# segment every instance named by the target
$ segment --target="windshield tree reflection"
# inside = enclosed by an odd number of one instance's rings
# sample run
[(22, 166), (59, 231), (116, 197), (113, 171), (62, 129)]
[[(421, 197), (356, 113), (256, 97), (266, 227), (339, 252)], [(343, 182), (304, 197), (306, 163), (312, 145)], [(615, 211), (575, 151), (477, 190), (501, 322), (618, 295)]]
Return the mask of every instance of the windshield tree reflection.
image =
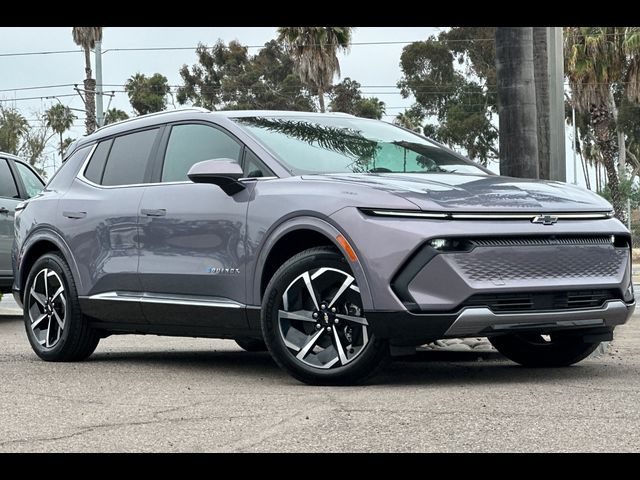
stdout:
[(233, 119), (252, 134), (290, 169), (294, 174), (315, 173), (468, 173), (485, 175), (485, 171), (472, 162), (456, 156), (423, 138), (387, 123), (352, 117), (242, 117)]

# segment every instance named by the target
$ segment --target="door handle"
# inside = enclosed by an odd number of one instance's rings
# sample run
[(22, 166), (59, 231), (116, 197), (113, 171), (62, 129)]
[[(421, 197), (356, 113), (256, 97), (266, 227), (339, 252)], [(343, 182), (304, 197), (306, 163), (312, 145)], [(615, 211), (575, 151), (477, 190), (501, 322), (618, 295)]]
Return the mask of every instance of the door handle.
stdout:
[(153, 217), (161, 217), (166, 215), (166, 209), (141, 209), (141, 214), (146, 216)]
[(9, 212), (9, 210), (4, 207), (0, 207), (0, 214), (8, 214)]
[(62, 216), (72, 219), (81, 219), (86, 217), (87, 213), (88, 212), (82, 212), (64, 211)]

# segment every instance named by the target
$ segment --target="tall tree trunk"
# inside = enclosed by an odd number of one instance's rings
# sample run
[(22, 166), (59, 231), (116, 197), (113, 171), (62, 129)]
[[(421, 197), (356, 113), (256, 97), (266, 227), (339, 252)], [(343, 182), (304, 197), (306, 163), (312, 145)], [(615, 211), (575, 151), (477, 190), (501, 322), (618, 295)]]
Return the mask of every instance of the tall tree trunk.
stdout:
[(323, 114), (325, 111), (324, 93), (324, 89), (322, 88), (318, 88), (318, 93), (320, 110)]
[(85, 74), (86, 79), (90, 79), (92, 77), (92, 73), (90, 57), (90, 51), (89, 47), (84, 49), (85, 61)]
[(90, 78), (84, 80), (85, 100), (86, 119), (85, 120), (86, 133), (88, 135), (94, 132), (96, 128), (95, 103), (95, 91), (96, 81)]
[(590, 118), (601, 153), (606, 174), (607, 183), (611, 197), (611, 202), (613, 206), (616, 218), (626, 225), (627, 221), (627, 209), (626, 202), (620, 190), (620, 181), (616, 167), (617, 149), (617, 143), (613, 132), (617, 131), (613, 127), (615, 122), (612, 113), (604, 108), (592, 108), (590, 112)]
[(86, 77), (84, 81), (84, 92), (86, 116), (85, 120), (86, 134), (88, 135), (94, 132), (96, 128), (95, 105), (95, 91), (96, 81), (91, 78), (92, 74), (90, 56), (90, 48), (84, 48), (85, 58), (85, 69)]
[(533, 47), (533, 36), (532, 27), (496, 27), (496, 61), (499, 116), (500, 174), (509, 176), (531, 178), (539, 178), (536, 102), (534, 78)]
[(539, 178), (544, 179), (550, 179), (550, 108), (549, 85), (547, 31), (547, 27), (533, 27), (533, 54), (537, 120), (538, 159), (539, 167)]

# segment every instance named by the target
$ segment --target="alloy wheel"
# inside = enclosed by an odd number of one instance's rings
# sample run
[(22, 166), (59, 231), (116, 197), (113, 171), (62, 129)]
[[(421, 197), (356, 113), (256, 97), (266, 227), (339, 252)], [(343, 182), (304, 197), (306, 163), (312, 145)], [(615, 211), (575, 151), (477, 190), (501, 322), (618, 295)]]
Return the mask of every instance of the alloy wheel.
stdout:
[(349, 364), (361, 354), (369, 342), (371, 337), (367, 320), (363, 315), (360, 292), (353, 276), (339, 269), (323, 267), (302, 273), (291, 282), (283, 294), (278, 312), (279, 331), (282, 339), (289, 352), (299, 361), (309, 366), (322, 369), (335, 368)]
[(38, 343), (46, 348), (54, 348), (59, 341), (65, 328), (67, 309), (67, 302), (64, 285), (58, 274), (52, 269), (44, 268), (38, 272), (34, 279), (28, 297), (27, 306), (30, 322), (30, 327)]

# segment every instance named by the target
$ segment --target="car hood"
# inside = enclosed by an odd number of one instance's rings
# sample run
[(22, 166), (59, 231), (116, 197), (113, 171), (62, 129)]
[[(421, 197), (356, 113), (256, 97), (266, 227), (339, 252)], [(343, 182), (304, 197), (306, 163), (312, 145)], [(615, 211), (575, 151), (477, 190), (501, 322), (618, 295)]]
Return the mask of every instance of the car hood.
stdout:
[(303, 175), (302, 180), (321, 180), (363, 186), (400, 196), (426, 211), (458, 211), (473, 212), (490, 211), (519, 212), (524, 211), (545, 212), (608, 211), (613, 209), (608, 202), (598, 195), (583, 188), (561, 182), (540, 180), (534, 180), (500, 176), (440, 173), (431, 174), (345, 174)]

